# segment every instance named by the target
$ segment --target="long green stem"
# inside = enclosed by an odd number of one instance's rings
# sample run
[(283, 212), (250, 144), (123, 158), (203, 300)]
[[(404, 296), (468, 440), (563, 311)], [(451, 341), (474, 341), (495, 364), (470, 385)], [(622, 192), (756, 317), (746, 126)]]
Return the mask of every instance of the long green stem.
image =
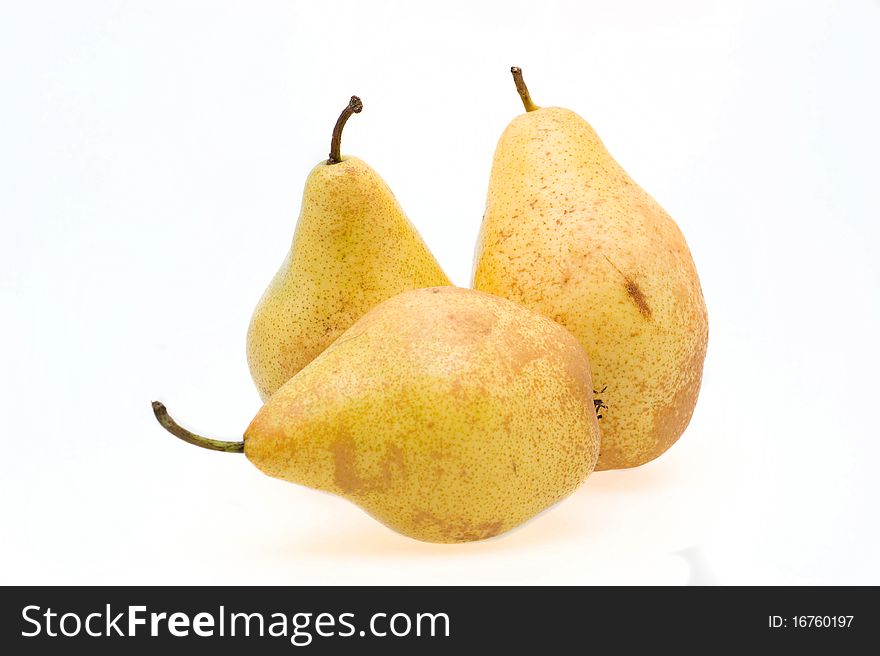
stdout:
[(513, 76), (516, 88), (521, 98), (526, 111), (530, 112), (540, 108), (534, 104), (530, 96), (529, 91), (524, 81), (523, 76), (522, 69), (518, 67), (511, 67), (511, 72)]
[(352, 114), (361, 112), (363, 108), (363, 104), (359, 97), (353, 95), (348, 104), (343, 110), (338, 119), (334, 127), (332, 135), (330, 152), (328, 162), (330, 164), (335, 164), (341, 162), (341, 156), (340, 152), (342, 131), (347, 121)]
[(153, 401), (152, 406), (154, 414), (159, 423), (171, 434), (188, 443), (210, 450), (233, 453), (244, 453), (244, 441), (233, 442), (217, 440), (200, 436), (185, 429), (175, 422), (169, 415), (165, 406), (161, 402)]

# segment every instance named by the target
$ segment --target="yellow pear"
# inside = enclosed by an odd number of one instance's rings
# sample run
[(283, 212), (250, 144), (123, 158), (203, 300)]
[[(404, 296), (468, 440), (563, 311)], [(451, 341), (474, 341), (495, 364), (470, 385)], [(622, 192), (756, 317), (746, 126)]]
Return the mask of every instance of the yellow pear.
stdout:
[(599, 430), (593, 407), (589, 361), (577, 339), (556, 323), (503, 298), (449, 286), (404, 292), (370, 310), (335, 342), (283, 386), (265, 403), (237, 443), (199, 437), (174, 423), (161, 403), (153, 402), (154, 413), (163, 426), (182, 440), (210, 449), (245, 453), (254, 465), (270, 476), (337, 494), (357, 504), (382, 523), (407, 536), (430, 542), (463, 542), (488, 538), (509, 530), (571, 493), (593, 469), (599, 452)]
[(601, 415), (602, 447), (597, 470), (638, 466), (662, 454), (681, 436), (692, 415), (700, 386), (708, 334), (707, 312), (694, 262), (679, 228), (658, 203), (639, 187), (610, 155), (591, 126), (573, 111), (560, 108), (539, 108), (533, 104), (518, 67), (511, 70), (527, 112), (513, 119), (501, 136), (494, 156), (486, 206), (475, 255), (473, 287), (522, 303), (567, 327), (587, 349), (592, 367), (597, 414)]
[(262, 399), (266, 399), (328, 346), (345, 330), (375, 305), (405, 290), (451, 284), (387, 185), (374, 170), (360, 159), (340, 155), (341, 131), (348, 118), (362, 109), (362, 102), (353, 96), (339, 119), (333, 132), (330, 157), (312, 170), (306, 181), (301, 211), (289, 253), (263, 295), (253, 314), (247, 336), (247, 354), (250, 371)]

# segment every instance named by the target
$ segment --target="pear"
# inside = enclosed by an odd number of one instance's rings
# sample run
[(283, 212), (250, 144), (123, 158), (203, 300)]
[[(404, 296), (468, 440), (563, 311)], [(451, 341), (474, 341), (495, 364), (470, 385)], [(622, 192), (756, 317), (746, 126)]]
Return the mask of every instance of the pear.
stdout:
[(576, 339), (560, 325), (508, 300), (475, 291), (450, 286), (404, 292), (370, 310), (319, 356), (288, 381), (262, 406), (239, 442), (223, 442), (194, 435), (174, 422), (160, 402), (153, 402), (154, 413), (164, 427), (183, 440), (210, 449), (243, 453), (267, 475), (332, 493), (348, 499), (397, 532), (424, 541), (451, 543), (485, 539), (509, 530), (571, 493), (591, 472), (598, 456), (600, 434), (592, 403), (592, 387), (588, 357)]
[(513, 119), (500, 138), (493, 161), (485, 212), (476, 248), (473, 287), (517, 301), (566, 326), (579, 339), (589, 354), (596, 393), (594, 405), (601, 418), (602, 448), (597, 469), (627, 468), (646, 463), (666, 451), (681, 435), (690, 421), (699, 391), (708, 335), (707, 313), (695, 265), (684, 238), (674, 221), (613, 159), (591, 126), (573, 111), (556, 107), (540, 108), (533, 104), (519, 68), (511, 69), (527, 112)]
[(311, 361), (373, 306), (405, 290), (451, 284), (413, 225), (408, 219), (389, 187), (375, 171), (360, 159), (340, 155), (341, 130), (350, 116), (361, 111), (363, 106), (359, 98), (353, 97), (340, 116), (333, 131), (330, 158), (313, 168), (306, 181), (301, 212), (288, 254), (257, 305), (251, 320), (247, 337), (247, 356), (251, 374), (262, 400), (267, 399), (290, 378)]

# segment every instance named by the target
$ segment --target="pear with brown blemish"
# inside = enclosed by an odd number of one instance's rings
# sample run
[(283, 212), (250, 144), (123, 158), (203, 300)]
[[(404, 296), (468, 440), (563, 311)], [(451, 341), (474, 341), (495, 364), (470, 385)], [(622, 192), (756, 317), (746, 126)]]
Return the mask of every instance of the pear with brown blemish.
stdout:
[(370, 310), (317, 358), (282, 386), (262, 407), (239, 442), (222, 442), (194, 435), (171, 420), (161, 402), (152, 403), (157, 418), (166, 429), (187, 442), (219, 451), (243, 452), (264, 474), (336, 494), (359, 505), (376, 519), (404, 535), (430, 542), (464, 542), (488, 538), (513, 528), (571, 493), (593, 469), (599, 453), (599, 428), (592, 406), (592, 385), (588, 357), (578, 340), (560, 325), (518, 304), (478, 291), (449, 287), (438, 287), (402, 293)]
[(512, 120), (501, 136), (494, 156), (486, 207), (476, 250), (473, 287), (517, 301), (561, 323), (580, 339), (590, 357), (596, 393), (594, 404), (601, 416), (602, 448), (597, 469), (627, 468), (646, 463), (666, 451), (684, 431), (692, 415), (700, 386), (708, 334), (707, 313), (694, 262), (679, 228), (658, 203), (639, 187), (610, 155), (591, 126), (573, 111), (556, 107), (540, 108), (533, 104), (518, 68), (511, 69), (526, 112)]
[(345, 330), (375, 305), (405, 290), (451, 284), (387, 185), (374, 170), (358, 158), (340, 155), (341, 132), (348, 118), (362, 109), (361, 99), (353, 97), (336, 124), (332, 137), (330, 157), (312, 170), (306, 181), (301, 211), (289, 253), (260, 300), (253, 314), (247, 336), (247, 355), (250, 371), (262, 399), (266, 399), (328, 346)]

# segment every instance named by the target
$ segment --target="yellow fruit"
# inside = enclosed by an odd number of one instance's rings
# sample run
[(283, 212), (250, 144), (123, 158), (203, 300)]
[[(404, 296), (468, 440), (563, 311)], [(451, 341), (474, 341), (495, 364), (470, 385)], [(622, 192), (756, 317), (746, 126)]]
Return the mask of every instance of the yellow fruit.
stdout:
[(416, 539), (435, 542), (461, 542), (484, 539), (509, 530), (571, 493), (593, 469), (599, 450), (599, 428), (593, 411), (589, 361), (578, 341), (561, 326), (518, 305), (492, 295), (447, 286), (402, 293), (371, 310), (317, 358), (283, 386), (265, 404), (245, 432), (243, 443), (211, 442), (187, 432), (169, 420), (161, 403), (153, 406), (162, 425), (187, 441), (218, 450), (242, 450), (259, 469), (271, 476), (337, 494), (352, 501), (390, 528)]
[(692, 415), (700, 386), (708, 334), (707, 313), (697, 273), (684, 237), (673, 220), (612, 158), (591, 126), (573, 111), (560, 108), (538, 108), (532, 103), (518, 68), (512, 72), (528, 112), (513, 119), (501, 136), (494, 157), (486, 207), (475, 256), (473, 287), (519, 302), (566, 326), (581, 342), (589, 354), (602, 434), (602, 447), (597, 470), (638, 466), (662, 454), (680, 437)]
[(356, 157), (340, 157), (338, 149), (342, 126), (350, 114), (360, 110), (360, 101), (354, 97), (334, 130), (331, 158), (315, 167), (306, 180), (301, 212), (289, 253), (256, 307), (248, 330), (247, 355), (251, 374), (262, 399), (266, 399), (320, 353), (366, 312), (379, 303), (405, 290), (451, 284), (387, 185), (372, 168)]

